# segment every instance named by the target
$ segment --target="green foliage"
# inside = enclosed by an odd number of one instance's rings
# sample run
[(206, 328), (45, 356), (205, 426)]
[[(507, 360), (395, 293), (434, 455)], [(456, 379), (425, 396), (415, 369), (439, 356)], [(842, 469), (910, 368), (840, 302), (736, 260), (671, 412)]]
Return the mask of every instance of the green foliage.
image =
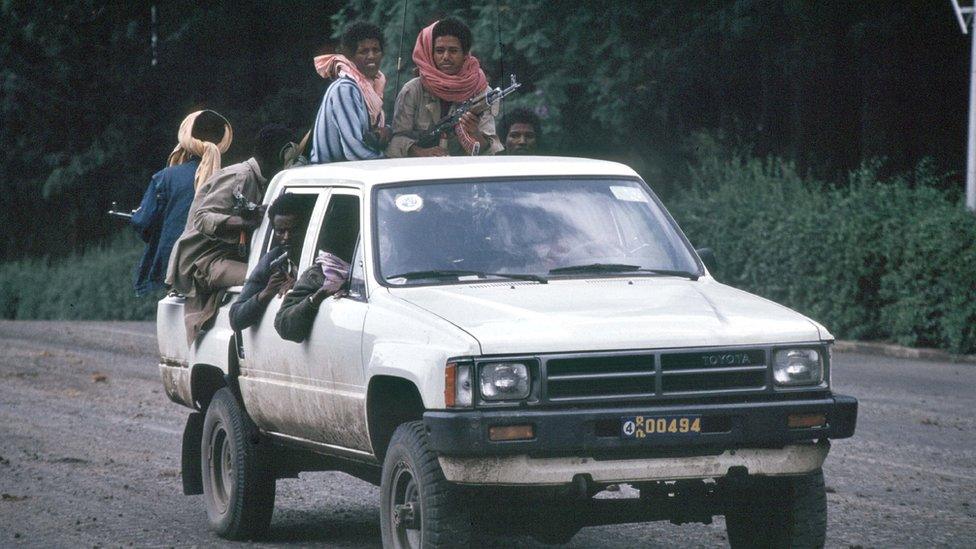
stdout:
[(135, 297), (132, 285), (134, 267), (142, 256), (143, 244), (128, 234), (105, 245), (93, 247), (85, 252), (61, 258), (34, 258), (0, 264), (0, 318), (13, 319), (116, 320), (146, 320), (154, 318), (157, 300), (160, 296)]
[(824, 323), (839, 338), (893, 340), (903, 344), (941, 347), (957, 352), (976, 353), (976, 218), (938, 189), (944, 183), (925, 162), (913, 173), (885, 179), (879, 175), (880, 164), (867, 165), (851, 173), (845, 186), (830, 186), (799, 175), (792, 163), (778, 159), (730, 158), (707, 153), (693, 171), (691, 187), (668, 206), (695, 245), (713, 247), (718, 258), (717, 279), (784, 304)]

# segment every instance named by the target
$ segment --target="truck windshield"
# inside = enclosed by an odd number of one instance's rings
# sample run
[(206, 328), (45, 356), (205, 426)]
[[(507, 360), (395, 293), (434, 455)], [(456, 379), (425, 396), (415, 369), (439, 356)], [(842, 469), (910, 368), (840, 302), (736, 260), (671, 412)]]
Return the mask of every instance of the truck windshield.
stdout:
[(573, 178), (453, 182), (387, 187), (377, 190), (374, 220), (379, 252), (379, 274), (389, 284), (402, 286), (493, 279), (518, 279), (541, 282), (556, 278), (607, 276), (682, 276), (693, 279), (701, 274), (693, 255), (660, 206), (639, 181)]

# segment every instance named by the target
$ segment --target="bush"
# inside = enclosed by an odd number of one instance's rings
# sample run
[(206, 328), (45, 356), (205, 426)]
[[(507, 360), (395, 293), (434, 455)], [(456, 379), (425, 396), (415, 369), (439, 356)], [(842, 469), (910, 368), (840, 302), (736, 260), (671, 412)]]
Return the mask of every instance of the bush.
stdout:
[(0, 317), (8, 319), (123, 320), (145, 320), (154, 318), (158, 296), (135, 297), (133, 287), (133, 272), (142, 254), (143, 244), (129, 233), (103, 245), (94, 247), (85, 252), (62, 258), (27, 259), (0, 265)]
[(691, 186), (668, 206), (695, 245), (713, 247), (720, 263), (715, 278), (786, 305), (822, 322), (838, 337), (852, 339), (886, 339), (909, 345), (934, 346), (965, 353), (976, 352), (976, 218), (937, 188), (945, 183), (923, 162), (915, 173), (884, 179), (878, 175), (878, 164), (867, 165), (850, 174), (846, 186), (831, 186), (799, 176), (792, 164), (778, 159), (732, 158), (708, 155), (692, 171)]

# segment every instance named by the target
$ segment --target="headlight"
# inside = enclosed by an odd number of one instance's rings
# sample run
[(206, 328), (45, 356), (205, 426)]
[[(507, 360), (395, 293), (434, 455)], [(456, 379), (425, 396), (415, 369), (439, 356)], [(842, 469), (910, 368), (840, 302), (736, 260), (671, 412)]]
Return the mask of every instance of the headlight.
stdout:
[(773, 370), (773, 377), (776, 385), (786, 386), (817, 385), (822, 382), (824, 372), (823, 361), (817, 349), (783, 349), (775, 352)]
[(525, 363), (486, 363), (481, 365), (479, 374), (481, 394), (485, 400), (514, 400), (528, 398), (530, 391), (529, 369)]

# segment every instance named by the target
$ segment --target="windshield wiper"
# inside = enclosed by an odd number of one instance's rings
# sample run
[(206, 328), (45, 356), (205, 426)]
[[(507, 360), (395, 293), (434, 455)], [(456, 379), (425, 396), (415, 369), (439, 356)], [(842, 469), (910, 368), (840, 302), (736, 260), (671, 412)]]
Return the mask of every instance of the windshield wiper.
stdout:
[(542, 284), (548, 284), (548, 279), (542, 275), (515, 273), (491, 273), (473, 270), (426, 270), (424, 271), (414, 271), (387, 277), (387, 280), (402, 278), (406, 280), (412, 280), (430, 278), (446, 278), (444, 277), (458, 278), (462, 276), (476, 276), (480, 278), (497, 277), (538, 282)]
[(697, 280), (700, 275), (696, 273), (678, 270), (656, 269), (643, 268), (643, 267), (636, 265), (605, 263), (594, 263), (588, 264), (556, 268), (549, 271), (549, 274), (574, 274), (597, 273), (645, 273), (666, 276), (676, 276), (688, 278), (692, 280)]

